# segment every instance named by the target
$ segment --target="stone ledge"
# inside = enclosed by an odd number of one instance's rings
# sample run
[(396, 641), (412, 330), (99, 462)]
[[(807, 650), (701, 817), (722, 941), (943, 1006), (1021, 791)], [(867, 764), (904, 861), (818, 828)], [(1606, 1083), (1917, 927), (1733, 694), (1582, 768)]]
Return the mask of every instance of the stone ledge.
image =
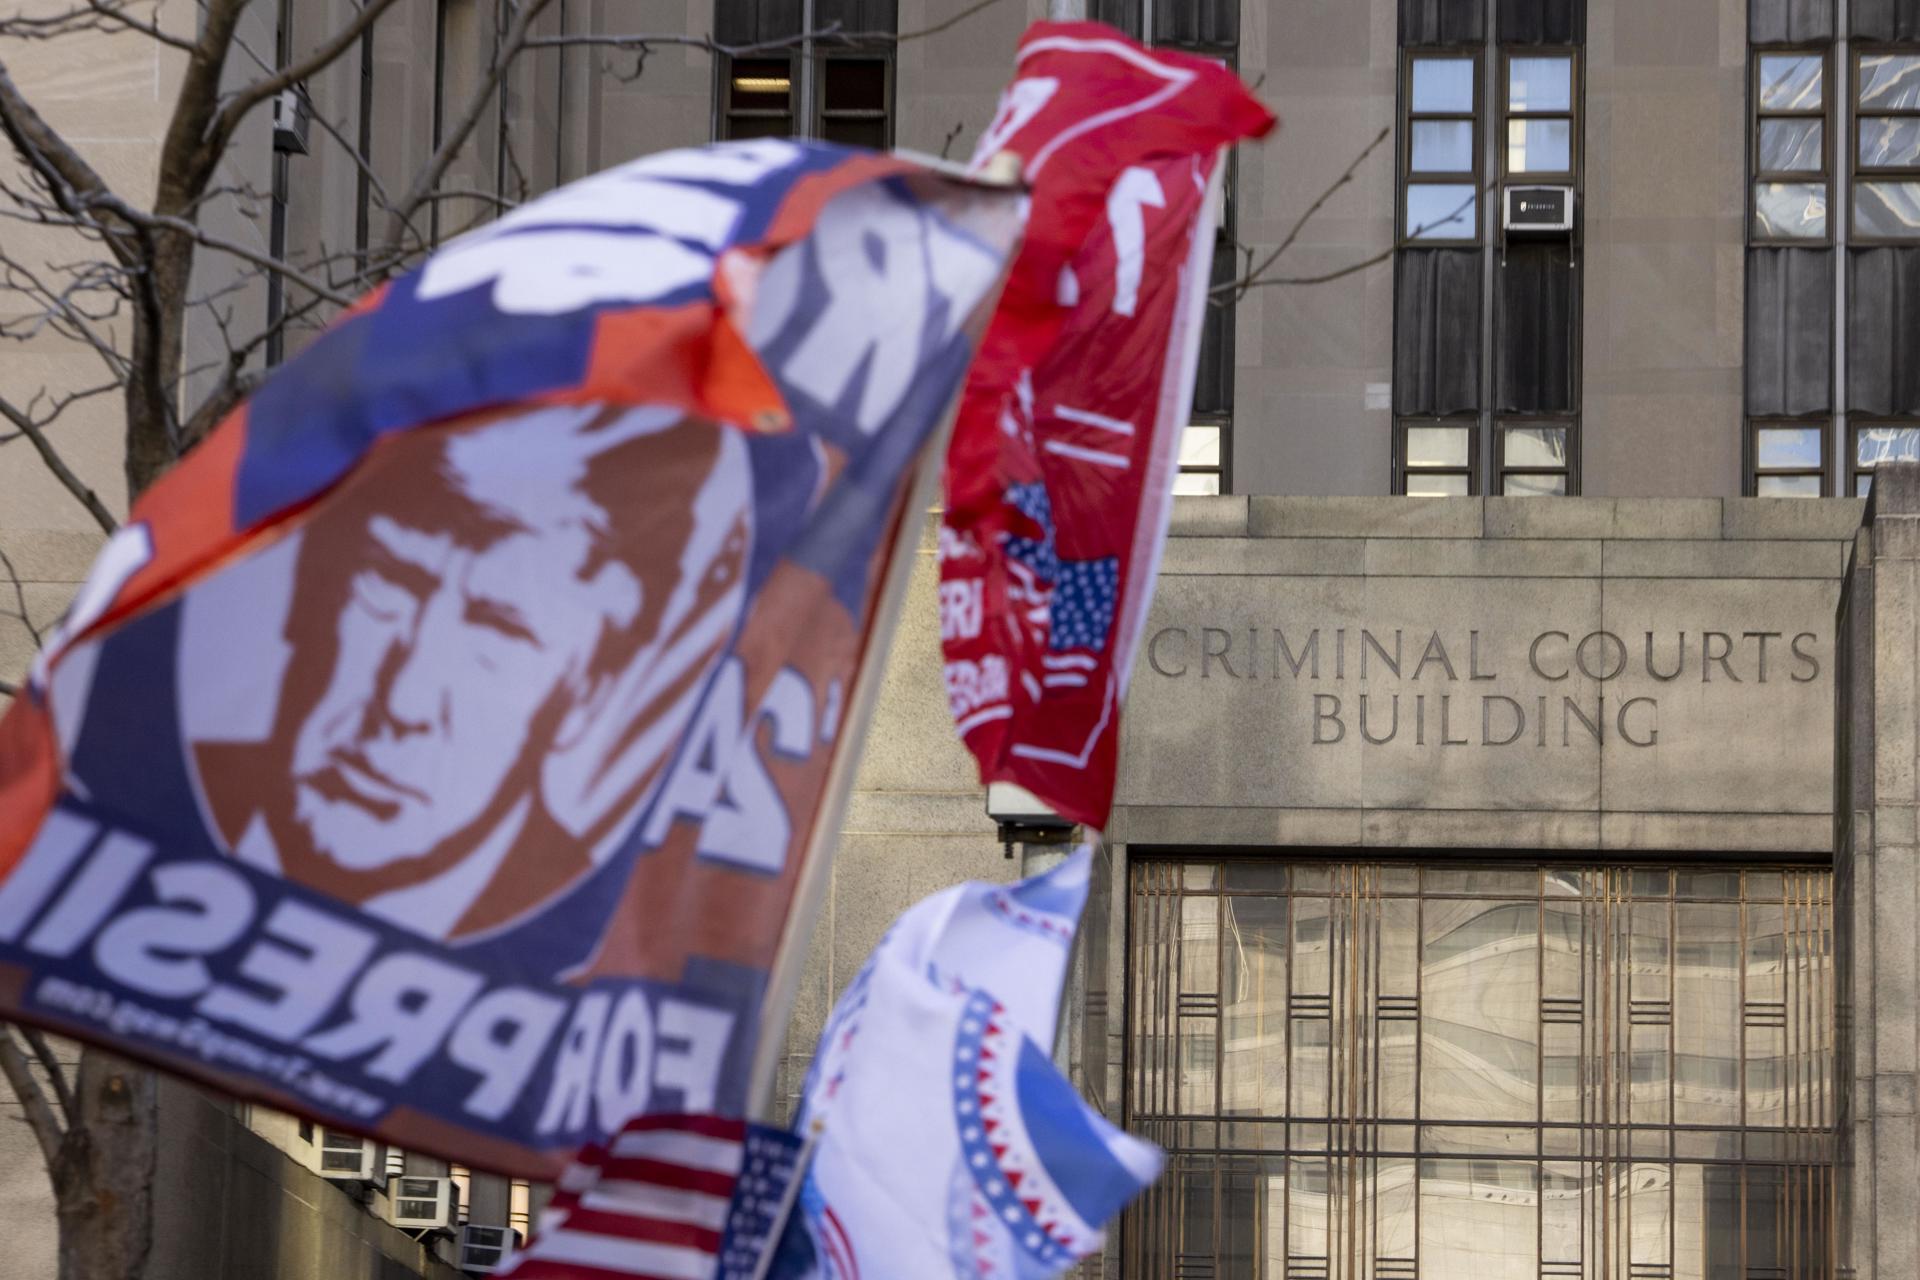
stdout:
[(1478, 538), (1484, 533), (1483, 498), (1327, 497), (1254, 497), (1249, 497), (1248, 532), (1255, 537), (1295, 537)]
[(1221, 496), (1178, 496), (1174, 498), (1168, 536), (1179, 537), (1246, 537), (1248, 532), (1249, 497), (1243, 495)]
[(1644, 540), (1609, 540), (1602, 543), (1603, 577), (1617, 578), (1812, 579), (1837, 581), (1845, 572), (1846, 546), (1838, 541), (1717, 541), (1648, 539)]
[(1811, 500), (1800, 498), (1738, 498), (1723, 500), (1722, 536), (1729, 540), (1827, 540), (1850, 543), (1861, 524), (1866, 507), (1866, 499), (1846, 498)]
[(1721, 499), (1557, 498), (1489, 498), (1485, 500), (1485, 536), (1496, 538), (1544, 538), (1718, 540), (1722, 535), (1723, 516)]

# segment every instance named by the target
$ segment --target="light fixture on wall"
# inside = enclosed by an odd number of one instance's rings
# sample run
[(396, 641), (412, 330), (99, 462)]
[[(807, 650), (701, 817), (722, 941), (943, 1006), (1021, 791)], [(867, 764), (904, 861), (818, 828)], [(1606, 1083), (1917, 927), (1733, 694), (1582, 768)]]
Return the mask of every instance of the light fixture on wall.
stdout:
[(1012, 858), (1014, 843), (1037, 844), (1063, 843), (1070, 840), (1076, 823), (1052, 810), (1042, 799), (1026, 788), (1007, 782), (993, 782), (987, 787), (986, 812), (997, 823), (998, 837), (1005, 847), (1007, 857)]
[(762, 94), (785, 93), (790, 90), (791, 82), (789, 77), (737, 76), (731, 81), (735, 90), (744, 93)]

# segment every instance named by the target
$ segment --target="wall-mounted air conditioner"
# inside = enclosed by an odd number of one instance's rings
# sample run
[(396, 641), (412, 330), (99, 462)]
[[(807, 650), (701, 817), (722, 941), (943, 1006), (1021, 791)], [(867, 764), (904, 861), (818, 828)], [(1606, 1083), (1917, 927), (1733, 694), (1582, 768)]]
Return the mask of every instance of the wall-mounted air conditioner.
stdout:
[(379, 1143), (354, 1135), (323, 1128), (318, 1131), (312, 1161), (312, 1170), (324, 1178), (343, 1181), (377, 1181), (384, 1179), (384, 1154)]
[(390, 1204), (389, 1219), (395, 1227), (413, 1230), (452, 1229), (458, 1206), (457, 1192), (451, 1177), (403, 1175), (393, 1178), (389, 1186)]
[(1567, 237), (1574, 227), (1575, 193), (1570, 186), (1512, 186), (1505, 189), (1503, 197), (1503, 227), (1510, 236)]
[(490, 1274), (497, 1270), (506, 1257), (522, 1243), (519, 1231), (511, 1227), (470, 1224), (461, 1229), (459, 1240), (459, 1266), (462, 1271), (480, 1274)]
[(311, 107), (303, 91), (297, 88), (290, 88), (276, 95), (273, 101), (273, 146), (276, 151), (303, 155), (309, 153), (310, 135)]

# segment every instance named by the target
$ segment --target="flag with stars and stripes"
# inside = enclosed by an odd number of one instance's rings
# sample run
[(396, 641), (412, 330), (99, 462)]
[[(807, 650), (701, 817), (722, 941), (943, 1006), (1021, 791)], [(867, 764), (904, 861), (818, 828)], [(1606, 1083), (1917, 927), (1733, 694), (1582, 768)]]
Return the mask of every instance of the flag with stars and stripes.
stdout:
[(1142, 46), (1100, 23), (1042, 23), (1021, 44), (1015, 78), (974, 157), (978, 165), (1004, 152), (1019, 156), (1033, 195), (1029, 230), (969, 375), (948, 453), (939, 604), (949, 709), (986, 782), (1016, 782), (1074, 821), (1103, 829), (1112, 804), (1122, 701), (1164, 544), (1180, 438), (1188, 422), (1210, 281), (1225, 146), (1267, 132), (1274, 120), (1230, 70), (1209, 60)]
[(789, 1133), (735, 1119), (704, 1115), (671, 1115), (634, 1118), (606, 1145), (583, 1148), (556, 1181), (555, 1194), (528, 1245), (505, 1261), (495, 1275), (525, 1280), (749, 1280), (768, 1241), (793, 1174), (799, 1142)]

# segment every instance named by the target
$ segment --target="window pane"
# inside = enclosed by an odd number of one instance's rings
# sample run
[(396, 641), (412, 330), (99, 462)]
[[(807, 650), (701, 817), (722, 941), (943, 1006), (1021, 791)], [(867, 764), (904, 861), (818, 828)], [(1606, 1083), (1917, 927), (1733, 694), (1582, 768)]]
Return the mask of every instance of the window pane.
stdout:
[(1759, 75), (1759, 93), (1761, 109), (1771, 111), (1794, 110), (1809, 111), (1819, 109), (1823, 102), (1823, 58), (1816, 53), (1761, 56)]
[(1568, 57), (1515, 57), (1509, 65), (1509, 109), (1514, 112), (1570, 112), (1572, 108), (1572, 62)]
[(1920, 460), (1920, 427), (1874, 427), (1860, 429), (1857, 434), (1856, 465), (1859, 469), (1869, 469), (1883, 462)]
[(1550, 475), (1534, 474), (1509, 474), (1503, 478), (1502, 493), (1506, 496), (1530, 497), (1537, 496), (1564, 496), (1567, 491), (1567, 477), (1563, 474)]
[(1912, 238), (1920, 235), (1920, 182), (1861, 182), (1855, 186), (1855, 230), (1862, 235), (1896, 238)]
[(1920, 56), (1887, 54), (1867, 54), (1860, 58), (1860, 103), (1863, 108), (1874, 110), (1895, 110), (1920, 109)]
[(1758, 468), (1765, 470), (1819, 470), (1821, 466), (1823, 428), (1818, 426), (1798, 427), (1765, 427), (1757, 429), (1756, 452)]
[(1473, 124), (1469, 121), (1414, 121), (1412, 127), (1411, 169), (1416, 172), (1471, 172), (1473, 168)]
[(733, 116), (728, 119), (728, 137), (733, 140), (747, 140), (761, 138), (786, 138), (794, 135), (791, 115), (773, 116)]
[(788, 109), (791, 86), (790, 62), (785, 59), (743, 59), (733, 62), (730, 89), (730, 108), (734, 110), (765, 110), (784, 111)]
[(1411, 109), (1414, 114), (1473, 114), (1474, 62), (1467, 59), (1417, 58), (1412, 64)]
[(847, 59), (833, 58), (824, 62), (824, 106), (827, 111), (849, 110), (882, 111), (886, 109), (886, 70), (884, 61), (873, 59)]
[(1756, 478), (1756, 495), (1764, 497), (1821, 497), (1822, 480), (1818, 476), (1761, 475)]
[(1887, 118), (1863, 117), (1859, 120), (1859, 162), (1862, 167), (1899, 167), (1920, 165), (1920, 120), (1909, 118)]
[(1507, 428), (1503, 437), (1505, 465), (1512, 467), (1564, 467), (1567, 462), (1567, 429), (1562, 427)]
[(1439, 475), (1414, 472), (1407, 476), (1406, 496), (1423, 497), (1468, 496), (1468, 478), (1463, 475)]
[(879, 150), (886, 150), (886, 123), (884, 119), (864, 118), (841, 118), (827, 117), (822, 122), (822, 136), (827, 141), (843, 145)]
[(1762, 119), (1759, 123), (1759, 169), (1764, 172), (1819, 172), (1823, 166), (1823, 126), (1821, 121), (1808, 119)]
[(1410, 184), (1407, 188), (1407, 236), (1411, 239), (1471, 239), (1477, 234), (1476, 188), (1471, 184)]
[(1823, 238), (1826, 233), (1826, 188), (1824, 183), (1783, 184), (1779, 183), (1760, 183), (1755, 186), (1756, 231), (1763, 236), (1785, 238)]
[(1508, 169), (1515, 173), (1565, 172), (1571, 170), (1571, 122), (1562, 120), (1513, 120), (1508, 123)]
[(1435, 467), (1467, 467), (1469, 452), (1469, 427), (1409, 426), (1406, 430), (1406, 460), (1408, 468)]
[(1191, 425), (1183, 431), (1179, 449), (1179, 466), (1184, 467), (1216, 467), (1220, 465), (1220, 450), (1221, 428), (1211, 425)]
[(1173, 490), (1174, 494), (1185, 496), (1211, 496), (1220, 494), (1220, 475), (1216, 473), (1182, 472), (1176, 475)]

